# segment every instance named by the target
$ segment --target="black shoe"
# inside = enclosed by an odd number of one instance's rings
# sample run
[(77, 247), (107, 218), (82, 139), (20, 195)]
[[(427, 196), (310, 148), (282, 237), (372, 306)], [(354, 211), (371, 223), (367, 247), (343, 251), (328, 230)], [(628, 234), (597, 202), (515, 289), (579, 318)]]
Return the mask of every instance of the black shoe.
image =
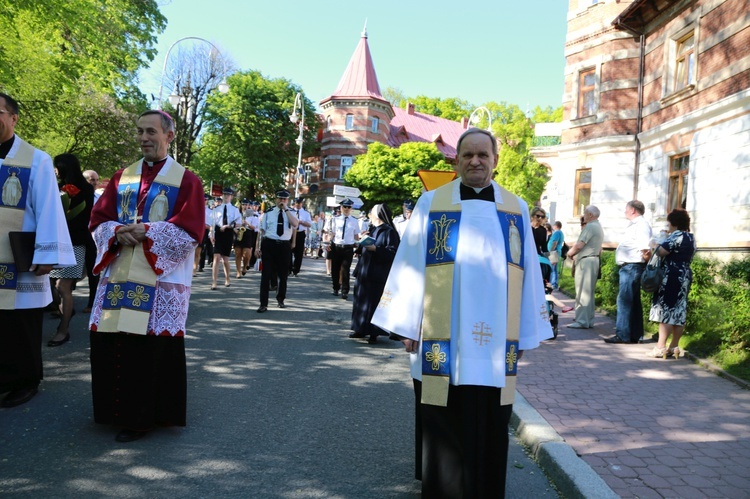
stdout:
[(373, 336), (369, 338), (368, 337), (367, 343), (370, 344), (377, 344), (377, 336)]
[(4, 408), (11, 408), (25, 403), (29, 401), (38, 393), (38, 389), (36, 388), (28, 388), (12, 390), (7, 394), (0, 405)]
[(257, 313), (263, 313), (267, 311), (268, 310), (266, 306), (261, 306), (257, 309)]
[(123, 429), (116, 435), (115, 440), (118, 442), (130, 442), (138, 440), (144, 436), (148, 432), (144, 431), (140, 431), (127, 429)]
[(48, 347), (55, 347), (60, 346), (64, 344), (70, 340), (70, 335), (69, 333), (61, 340), (56, 340), (58, 341), (53, 340), (49, 340), (47, 344)]
[(281, 309), (285, 308), (285, 305), (283, 301), (279, 301), (278, 304), (278, 308), (283, 308)]
[(337, 296), (339, 295), (339, 291), (338, 290), (334, 290), (332, 294), (333, 296)]
[(349, 333), (349, 338), (363, 338), (367, 335), (360, 333), (354, 332), (350, 334)]
[(627, 343), (617, 335), (613, 335), (613, 336), (609, 338), (605, 338), (604, 341), (605, 343), (618, 344), (622, 344)]
[(341, 297), (343, 300), (347, 300), (348, 296), (348, 294), (346, 293), (342, 293)]

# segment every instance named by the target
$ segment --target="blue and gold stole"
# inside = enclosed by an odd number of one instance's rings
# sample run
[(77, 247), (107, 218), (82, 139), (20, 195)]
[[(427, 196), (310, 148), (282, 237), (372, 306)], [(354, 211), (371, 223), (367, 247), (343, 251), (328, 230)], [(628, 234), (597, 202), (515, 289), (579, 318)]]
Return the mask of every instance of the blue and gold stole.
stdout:
[[(424, 312), (422, 322), (422, 348), (421, 352), (422, 376), (422, 404), (446, 406), (450, 381), (451, 351), (450, 347), (453, 279), (461, 216), (461, 204), (452, 204), (452, 194), (458, 179), (436, 189), (430, 208), (427, 232), (427, 247), (425, 277)], [(510, 405), (514, 401), (518, 354), (521, 302), (523, 278), (523, 254), (524, 226), (518, 198), (500, 186), (503, 203), (496, 203), (498, 218), (504, 235), (508, 273), (505, 386), (501, 392), (501, 405)]]
[(9, 232), (22, 230), (25, 209), (28, 198), (28, 191), (30, 176), (35, 148), (16, 136), (15, 140), (20, 142), (14, 157), (0, 160), (0, 184), (2, 188), (2, 196), (0, 196), (0, 309), (11, 310), (15, 308), (15, 298), (18, 281), (18, 272), (14, 261), (9, 239)]
[[(148, 322), (153, 305), (157, 276), (147, 260), (142, 243), (137, 245), (121, 247), (119, 255), (112, 263), (103, 301), (101, 318), (96, 330), (102, 332), (124, 332), (144, 335), (148, 333)], [(144, 201), (143, 218), (139, 221), (137, 215), (138, 209), (137, 200), (140, 187), (142, 162), (136, 162), (124, 170), (118, 186), (118, 221), (126, 225), (139, 222), (145, 223), (162, 221), (171, 218), (185, 169), (171, 158), (168, 159), (149, 190)]]

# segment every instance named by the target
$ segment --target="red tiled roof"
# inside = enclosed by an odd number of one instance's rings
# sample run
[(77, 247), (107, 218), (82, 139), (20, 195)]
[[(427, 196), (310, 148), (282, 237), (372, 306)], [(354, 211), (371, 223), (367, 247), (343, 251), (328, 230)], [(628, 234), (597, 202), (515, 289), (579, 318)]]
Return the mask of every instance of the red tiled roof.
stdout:
[(390, 135), (387, 142), (391, 147), (397, 147), (406, 142), (434, 142), (439, 150), (446, 158), (453, 159), (456, 155), (456, 147), (458, 140), (464, 129), (461, 123), (434, 116), (415, 112), (411, 115), (405, 110), (398, 108), (394, 108), (395, 115), (390, 124)]
[(329, 98), (346, 97), (373, 97), (381, 100), (385, 100), (381, 94), (367, 40), (367, 34), (364, 30), (360, 41), (352, 56), (346, 69), (335, 91)]

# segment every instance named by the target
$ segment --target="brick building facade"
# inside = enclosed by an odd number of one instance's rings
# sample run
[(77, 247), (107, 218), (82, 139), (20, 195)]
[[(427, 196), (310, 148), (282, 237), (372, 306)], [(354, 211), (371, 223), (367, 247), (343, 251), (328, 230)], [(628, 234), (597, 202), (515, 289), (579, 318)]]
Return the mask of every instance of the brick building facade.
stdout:
[(561, 127), (559, 145), (532, 149), (536, 159), (548, 166), (552, 174), (544, 202), (554, 218), (566, 222), (568, 237), (578, 236), (578, 217), (586, 204), (599, 206), (607, 244), (613, 247), (625, 223), (623, 211), (626, 202), (637, 197), (648, 207), (646, 216), (657, 231), (666, 226), (666, 216), (675, 206), (688, 209), (699, 249), (723, 256), (750, 251), (750, 121), (750, 11), (745, 0), (570, 0), (565, 55), (564, 120)]

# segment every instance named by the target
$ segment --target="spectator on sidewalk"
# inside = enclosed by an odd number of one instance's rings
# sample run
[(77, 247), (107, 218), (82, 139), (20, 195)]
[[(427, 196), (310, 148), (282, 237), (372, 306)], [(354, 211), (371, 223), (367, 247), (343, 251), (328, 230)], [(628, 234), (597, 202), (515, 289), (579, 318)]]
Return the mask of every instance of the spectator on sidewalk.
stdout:
[(651, 227), (644, 217), (645, 209), (644, 204), (636, 199), (626, 203), (625, 216), (629, 223), (616, 250), (615, 256), (616, 262), (619, 267), (619, 288), (617, 300), (617, 310), (615, 336), (603, 340), (608, 343), (636, 343), (642, 339), (644, 330), (643, 310), (641, 300), (641, 279), (649, 253), (649, 242), (651, 238)]
[(556, 221), (553, 225), (553, 230), (547, 244), (547, 248), (549, 252), (549, 259), (552, 266), (552, 270), (550, 276), (550, 284), (556, 291), (559, 287), (559, 268), (562, 263), (562, 251), (564, 243), (564, 235), (562, 231), (562, 224), (560, 221)]
[[(685, 209), (674, 209), (667, 217), (669, 227), (667, 240), (653, 249), (659, 256), (663, 258), (666, 271), (660, 287), (654, 295), (649, 320), (659, 323), (659, 336), (657, 345), (652, 351), (648, 352), (648, 356), (665, 358), (670, 356), (679, 357), (680, 353), (679, 341), (684, 331), (686, 320), (688, 296), (692, 280), (692, 273), (690, 265), (696, 249), (694, 237), (690, 232), (690, 217)], [(669, 347), (666, 346), (666, 341), (671, 336)]]
[(422, 498), (449, 497), (504, 497), (509, 438), (508, 427), (515, 390), (515, 364), (524, 350), (536, 348), (542, 340), (552, 337), (540, 268), (525, 202), (491, 180), (498, 160), (496, 139), (490, 132), (472, 127), (459, 137), (456, 169), (461, 178), (420, 196), (395, 259), (372, 323), (401, 337), (411, 357), (415, 391), (416, 476), (422, 481)]
[(595, 205), (590, 205), (585, 208), (582, 223), (583, 229), (578, 240), (568, 252), (568, 256), (574, 259), (575, 271), (575, 321), (567, 325), (568, 328), (581, 329), (589, 329), (593, 327), (595, 312), (595, 287), (599, 272), (600, 256), (603, 240), (603, 231), (599, 222), (600, 211)]

